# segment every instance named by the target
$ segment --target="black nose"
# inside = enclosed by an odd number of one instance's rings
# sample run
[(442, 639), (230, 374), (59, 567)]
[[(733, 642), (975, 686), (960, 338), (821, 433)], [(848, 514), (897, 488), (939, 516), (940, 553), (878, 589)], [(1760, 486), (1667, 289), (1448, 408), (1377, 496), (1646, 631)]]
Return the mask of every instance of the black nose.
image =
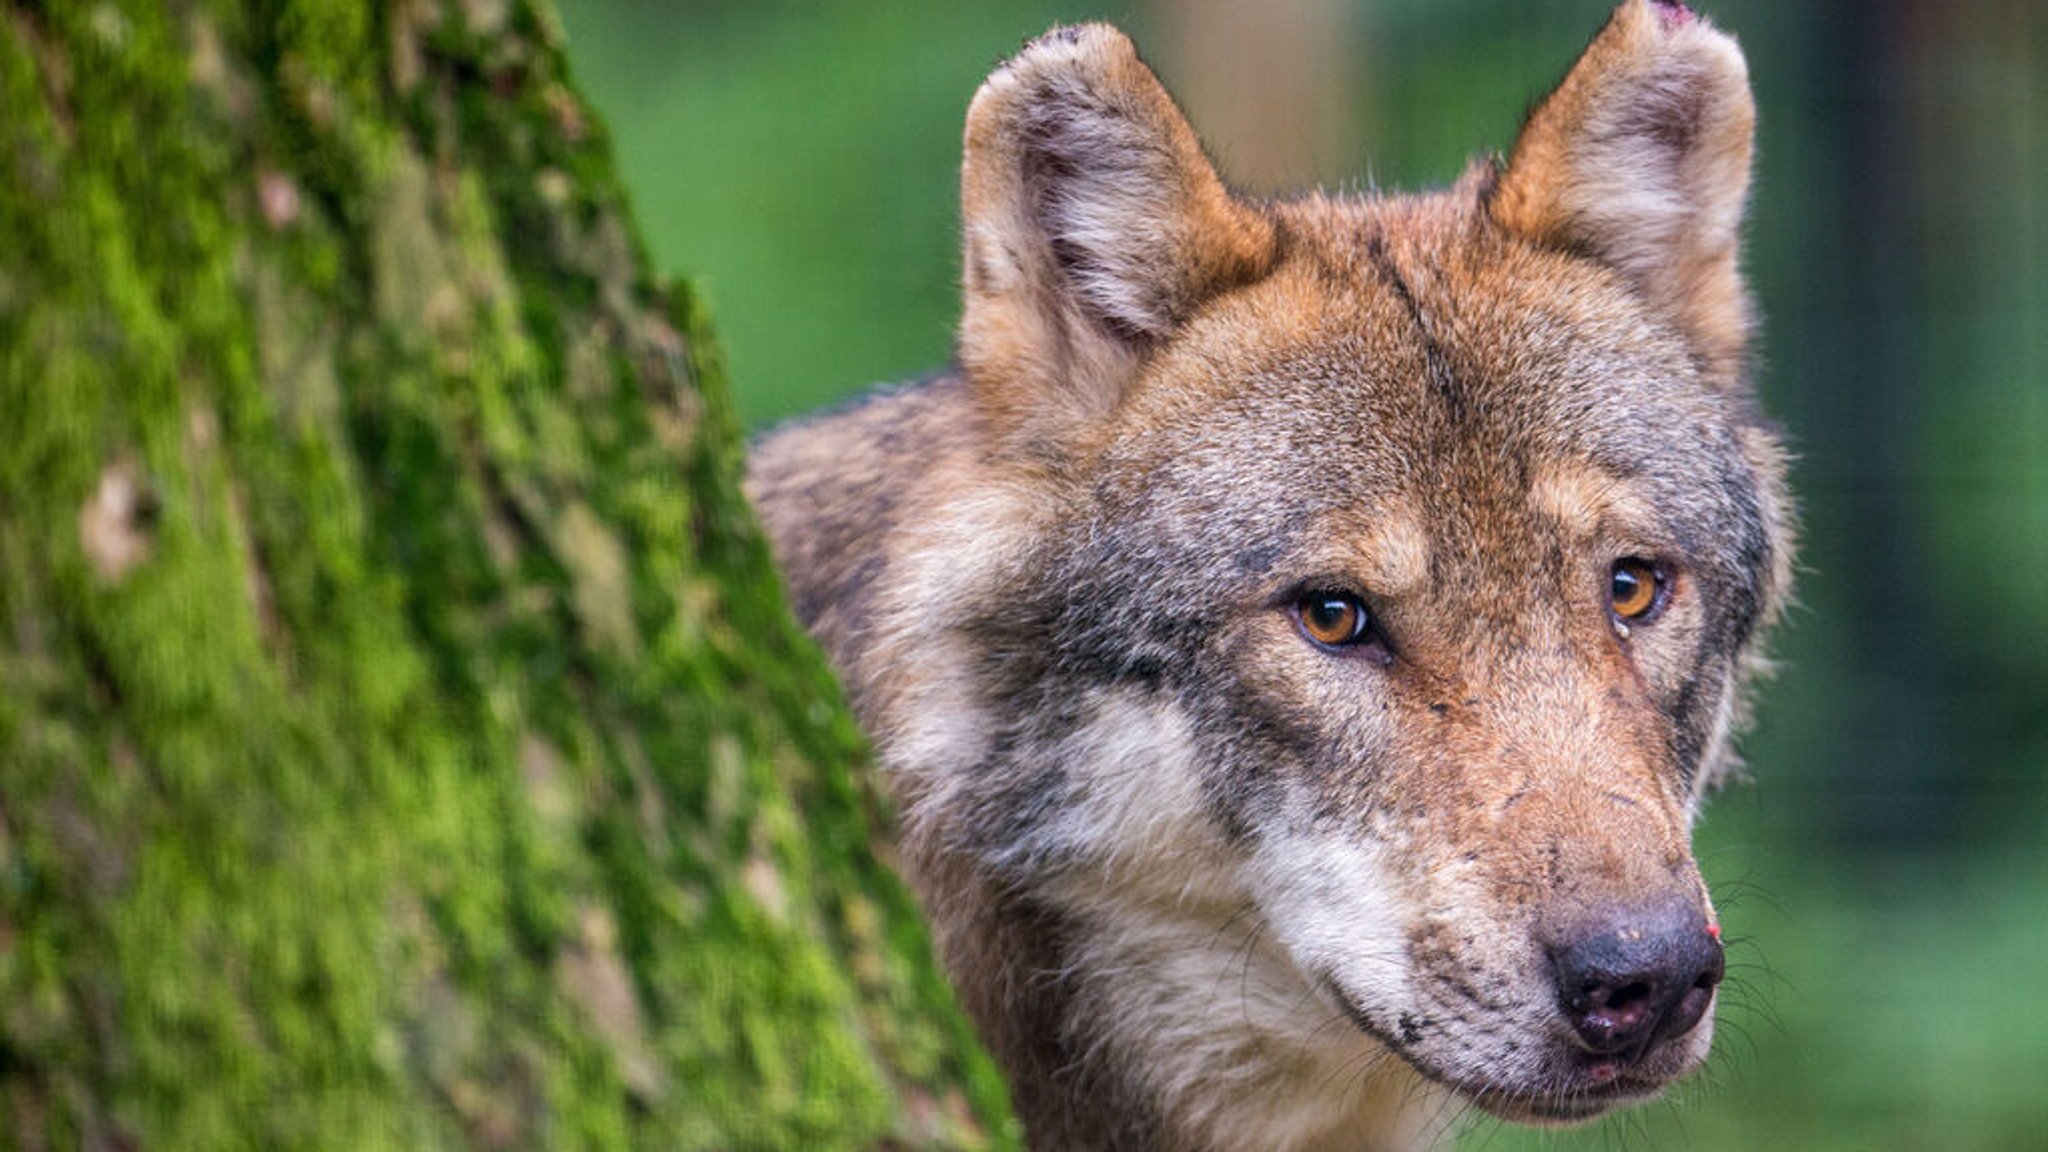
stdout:
[(1585, 1046), (1598, 1054), (1638, 1057), (1656, 1042), (1689, 1032), (1705, 1014), (1724, 971), (1723, 949), (1701, 912), (1688, 901), (1616, 916), (1550, 951), (1564, 1014)]

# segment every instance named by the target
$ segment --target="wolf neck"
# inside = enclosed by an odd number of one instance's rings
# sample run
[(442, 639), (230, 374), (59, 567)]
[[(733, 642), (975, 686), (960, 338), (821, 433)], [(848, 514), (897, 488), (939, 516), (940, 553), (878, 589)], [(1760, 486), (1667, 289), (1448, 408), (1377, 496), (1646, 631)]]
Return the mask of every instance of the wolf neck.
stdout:
[(1089, 1054), (1126, 1082), (1123, 1092), (1177, 1105), (1161, 1115), (1156, 1148), (1203, 1152), (1246, 1149), (1414, 1152), (1439, 1146), (1456, 1111), (1444, 1091), (1421, 1079), (1403, 1060), (1357, 1029), (1307, 981), (1273, 942), (1258, 913), (1239, 900), (1161, 899), (1162, 892), (1111, 873), (1094, 872), (1063, 878), (1051, 890), (1071, 918), (1065, 970), (1090, 974), (1069, 993), (1070, 1051)]
[[(1035, 1152), (1113, 1147), (1182, 1152), (1418, 1151), (1436, 1147), (1456, 1112), (1446, 1094), (1357, 1027), (1301, 971), (1278, 944), (1248, 885), (1247, 846), (1232, 843), (1208, 813), (1191, 724), (1176, 705), (1138, 688), (1076, 690), (1073, 731), (1043, 752), (1059, 769), (1006, 760), (979, 735), (999, 726), (919, 709), (930, 720), (903, 723), (890, 761), (907, 787), (906, 836), (926, 906), (934, 910), (952, 975), (1008, 1069)], [(998, 804), (1012, 819), (1001, 832), (983, 832), (995, 780), (1029, 778), (1032, 803)]]
[(1460, 1110), (1445, 1090), (1428, 1082), (1326, 1003), (1272, 942), (1270, 932), (1244, 901), (1197, 888), (1171, 893), (1179, 861), (1157, 866), (1146, 877), (1128, 869), (1072, 869), (1044, 884), (1004, 880), (979, 860), (939, 850), (914, 821), (905, 828), (907, 853), (959, 993), (1004, 1068), (1033, 1152), (1420, 1152), (1441, 1147)]

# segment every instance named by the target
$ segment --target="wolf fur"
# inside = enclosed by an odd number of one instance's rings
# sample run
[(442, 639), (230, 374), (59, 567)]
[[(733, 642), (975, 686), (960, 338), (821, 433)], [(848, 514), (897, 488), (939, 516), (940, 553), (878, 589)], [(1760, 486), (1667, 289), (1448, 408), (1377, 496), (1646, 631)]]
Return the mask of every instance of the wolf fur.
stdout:
[[(1705, 1059), (1712, 1020), (1611, 1053), (1562, 982), (1576, 942), (1719, 933), (1688, 840), (1701, 794), (1725, 772), (1759, 635), (1785, 600), (1792, 545), (1782, 452), (1743, 378), (1752, 317), (1736, 264), (1754, 118), (1736, 43), (1679, 5), (1628, 0), (1526, 125), (1512, 153), (1432, 195), (1253, 202), (1226, 189), (1179, 111), (1121, 33), (1099, 24), (1055, 29), (991, 75), (968, 110), (963, 171), (964, 306), (956, 370), (773, 433), (754, 452), (748, 481), (800, 614), (833, 659), (900, 803), (903, 859), (963, 1000), (1008, 1076), (1033, 1149), (1406, 1149), (1437, 1143), (1467, 1101), (1509, 1119), (1570, 1122), (1651, 1095)], [(1334, 594), (1370, 613), (1362, 641), (1326, 646), (1304, 629), (1304, 603)], [(1655, 566), (1657, 611), (1625, 617), (1611, 589), (1625, 557)], [(1690, 996), (1711, 995), (1717, 943)]]

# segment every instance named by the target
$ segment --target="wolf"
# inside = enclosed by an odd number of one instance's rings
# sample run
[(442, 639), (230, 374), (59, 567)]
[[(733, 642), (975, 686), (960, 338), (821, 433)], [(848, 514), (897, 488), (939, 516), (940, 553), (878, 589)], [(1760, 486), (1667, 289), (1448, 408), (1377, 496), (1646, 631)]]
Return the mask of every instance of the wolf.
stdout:
[(962, 177), (964, 307), (954, 369), (770, 433), (752, 452), (747, 482), (798, 613), (836, 666), (898, 801), (902, 860), (963, 1003), (1005, 1072), (1032, 1149), (1407, 1149), (1440, 1146), (1468, 1105), (1514, 1121), (1568, 1124), (1650, 1096), (1703, 1064), (1724, 962), (1717, 917), (1689, 845), (1701, 797), (1729, 771), (1759, 642), (1787, 596), (1794, 534), (1783, 446), (1748, 384), (1753, 314), (1737, 265), (1755, 117), (1738, 44), (1681, 3), (1627, 0), (1524, 125), (1512, 150), (1433, 194), (1248, 199), (1226, 187), (1182, 114), (1123, 34), (1102, 24), (1055, 28), (990, 75), (967, 112)]

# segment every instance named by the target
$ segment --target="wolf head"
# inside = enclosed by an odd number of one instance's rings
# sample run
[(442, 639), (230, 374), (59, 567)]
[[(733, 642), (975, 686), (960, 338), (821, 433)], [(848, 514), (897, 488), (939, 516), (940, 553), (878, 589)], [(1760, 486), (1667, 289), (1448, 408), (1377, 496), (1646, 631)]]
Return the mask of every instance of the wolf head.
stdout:
[[(990, 76), (969, 110), (963, 180), (965, 312), (958, 344), (973, 444), (892, 556), (900, 567), (855, 690), (905, 795), (910, 853), (969, 1001), (1020, 1080), (1105, 1073), (1190, 1146), (1310, 1146), (1422, 1080), (1512, 1119), (1575, 1120), (1654, 1092), (1703, 1061), (1722, 961), (1715, 915), (1688, 844), (1701, 793), (1724, 771), (1755, 641), (1785, 596), (1791, 544), (1781, 454), (1743, 379), (1751, 318), (1736, 262), (1754, 119), (1743, 60), (1734, 42), (1679, 5), (1629, 0), (1529, 120), (1509, 157), (1432, 196), (1252, 203), (1228, 191), (1173, 103), (1121, 34), (1103, 25), (1056, 29)], [(1023, 1086), (1027, 1116), (1059, 1093)], [(980, 900), (1008, 909), (995, 917), (958, 911)]]

